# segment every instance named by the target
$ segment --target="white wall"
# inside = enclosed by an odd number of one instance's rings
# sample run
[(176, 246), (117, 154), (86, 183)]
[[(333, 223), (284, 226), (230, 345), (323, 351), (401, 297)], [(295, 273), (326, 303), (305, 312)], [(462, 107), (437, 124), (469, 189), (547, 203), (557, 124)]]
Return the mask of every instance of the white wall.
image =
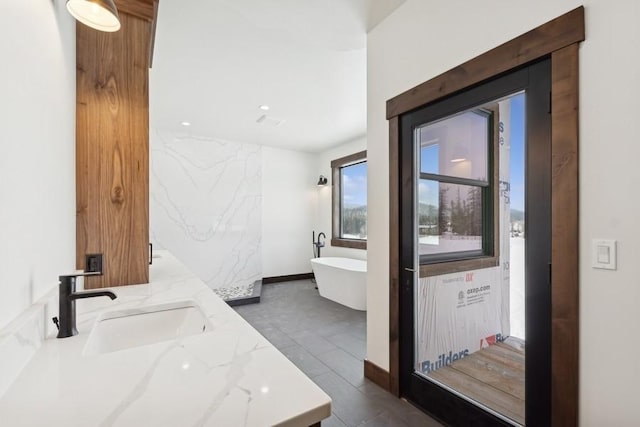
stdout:
[(270, 277), (312, 272), (309, 260), (313, 257), (312, 234), (318, 196), (316, 165), (316, 158), (314, 154), (268, 147), (263, 147), (262, 170), (262, 191), (263, 195), (262, 214), (262, 243), (263, 277)]
[(312, 272), (309, 260), (313, 257), (311, 236), (316, 215), (318, 194), (317, 181), (317, 155), (309, 153), (227, 141), (184, 133), (180, 134), (153, 128), (150, 134), (151, 151), (150, 202), (151, 239), (156, 247), (168, 249), (213, 289), (248, 285), (261, 278)]
[[(637, 226), (637, 214), (640, 204), (636, 196), (640, 181), (637, 117), (640, 105), (640, 57), (637, 53), (640, 36), (640, 3), (634, 0), (542, 0), (535, 2), (440, 0), (409, 0), (368, 34), (368, 158), (369, 162), (368, 321), (368, 359), (384, 368), (388, 368), (388, 129), (385, 117), (385, 101), (402, 92), (582, 4), (586, 7), (586, 40), (580, 47), (580, 403), (581, 426), (621, 425), (634, 425), (640, 417), (636, 384), (640, 383), (637, 355), (640, 351), (640, 340), (636, 339), (636, 327), (640, 322), (640, 283), (640, 265), (634, 257), (640, 249), (640, 230)], [(619, 240), (618, 271), (594, 270), (590, 268), (590, 243), (593, 238), (611, 238)]]
[(0, 109), (2, 132), (0, 165), (0, 329), (17, 316), (37, 299), (56, 285), (58, 275), (75, 270), (75, 25), (62, 0), (30, 0), (4, 3), (0, 7), (0, 51), (3, 57), (0, 75), (2, 86)]
[(315, 229), (316, 235), (320, 232), (324, 232), (327, 237), (325, 247), (321, 249), (321, 256), (335, 256), (367, 260), (367, 251), (363, 250), (331, 246), (330, 242), (332, 233), (332, 176), (331, 161), (343, 157), (362, 151), (367, 149), (367, 139), (364, 137), (338, 145), (318, 154), (315, 181), (317, 183), (320, 173), (328, 178), (328, 185), (321, 187), (317, 187), (318, 191), (318, 215)]

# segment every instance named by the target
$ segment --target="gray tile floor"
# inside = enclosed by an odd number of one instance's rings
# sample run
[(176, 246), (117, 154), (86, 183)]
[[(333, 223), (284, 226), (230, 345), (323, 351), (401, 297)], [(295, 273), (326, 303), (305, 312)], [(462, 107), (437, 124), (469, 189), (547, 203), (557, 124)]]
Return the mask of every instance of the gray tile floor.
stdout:
[(422, 427), (439, 426), (441, 425), (407, 402), (396, 398), (365, 378), (363, 374), (363, 361), (366, 355), (366, 313), (353, 310), (319, 296), (314, 284), (308, 280), (263, 285), (261, 303), (235, 307), (238, 313), (242, 316), (327, 393), (331, 396), (333, 412), (331, 417), (322, 422), (323, 427), (363, 426), (370, 427)]

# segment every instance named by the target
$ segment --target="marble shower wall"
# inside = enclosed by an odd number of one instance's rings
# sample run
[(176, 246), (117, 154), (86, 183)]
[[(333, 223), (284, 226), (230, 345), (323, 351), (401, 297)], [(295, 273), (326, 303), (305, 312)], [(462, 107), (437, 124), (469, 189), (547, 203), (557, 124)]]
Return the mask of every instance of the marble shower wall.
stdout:
[(246, 287), (262, 277), (261, 245), (261, 206), (262, 202), (261, 169), (262, 148), (257, 145), (235, 143), (177, 133), (151, 128), (150, 135), (150, 219), (151, 241), (156, 249), (167, 249), (172, 253), (212, 289)]

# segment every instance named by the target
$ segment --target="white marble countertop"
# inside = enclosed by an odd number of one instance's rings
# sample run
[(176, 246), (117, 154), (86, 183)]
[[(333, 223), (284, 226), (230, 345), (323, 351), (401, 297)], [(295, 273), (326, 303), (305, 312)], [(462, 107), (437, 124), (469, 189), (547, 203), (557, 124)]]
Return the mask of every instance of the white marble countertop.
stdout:
[[(104, 297), (77, 300), (77, 336), (63, 339), (48, 338), (0, 401), (0, 426), (208, 426), (225, 427), (248, 426), (310, 426), (331, 415), (331, 399), (282, 354), (168, 252), (156, 251), (160, 257), (153, 260), (150, 284), (111, 288), (119, 297), (113, 301)], [(132, 308), (187, 299), (197, 300), (213, 326), (210, 332), (170, 341), (93, 356), (83, 356), (82, 352), (97, 316), (108, 311)]]

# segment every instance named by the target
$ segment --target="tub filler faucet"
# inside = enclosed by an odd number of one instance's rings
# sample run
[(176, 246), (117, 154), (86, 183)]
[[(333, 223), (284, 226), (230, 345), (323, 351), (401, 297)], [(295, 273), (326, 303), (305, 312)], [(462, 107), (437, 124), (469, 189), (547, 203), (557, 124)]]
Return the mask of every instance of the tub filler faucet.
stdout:
[[(326, 236), (324, 232), (320, 232), (318, 235), (317, 240), (314, 241), (314, 244), (317, 249), (317, 257), (320, 258), (321, 256), (321, 248), (325, 246), (325, 242)], [(321, 239), (322, 236), (322, 241)]]
[(83, 272), (59, 276), (59, 319), (54, 317), (52, 321), (57, 325), (59, 330), (57, 338), (64, 338), (73, 336), (78, 334), (76, 326), (76, 306), (75, 301), (78, 299), (89, 298), (101, 296), (108, 296), (112, 300), (118, 297), (113, 292), (109, 291), (94, 290), (88, 291), (80, 291), (76, 292), (76, 278), (80, 276), (95, 276), (102, 275), (102, 272)]

